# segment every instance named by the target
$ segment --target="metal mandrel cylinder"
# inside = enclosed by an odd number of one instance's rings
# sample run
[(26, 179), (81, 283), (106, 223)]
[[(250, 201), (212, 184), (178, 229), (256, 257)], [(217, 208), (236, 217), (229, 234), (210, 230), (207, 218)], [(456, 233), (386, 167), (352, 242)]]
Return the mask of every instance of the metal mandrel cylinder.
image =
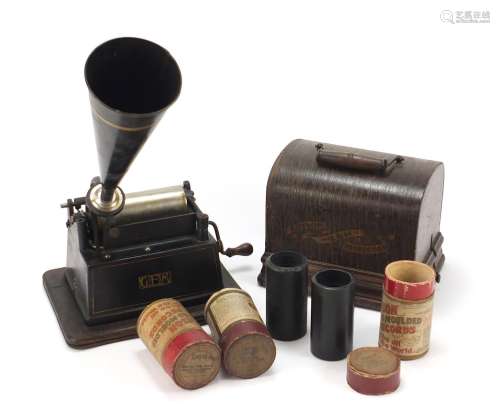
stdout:
[(231, 375), (242, 378), (253, 378), (259, 376), (270, 368), (274, 361), (276, 353), (275, 345), (250, 296), (242, 290), (233, 288), (227, 288), (214, 293), (207, 302), (205, 309), (205, 317), (214, 338), (220, 345), (222, 352), (222, 361), (224, 369)]
[(307, 266), (307, 260), (302, 254), (291, 251), (282, 251), (273, 254), (268, 257), (265, 263), (266, 287), (266, 325), (272, 337), (277, 340), (288, 341), (299, 339), (307, 333), (307, 299), (308, 295)]
[(121, 212), (115, 215), (108, 220), (110, 224), (114, 225), (127, 224), (165, 217), (165, 216), (182, 214), (188, 211), (188, 207), (187, 198), (183, 187), (179, 185), (162, 188), (131, 193), (126, 193), (124, 206)]
[(326, 269), (315, 274), (312, 279), (311, 286), (311, 353), (321, 359), (331, 361), (342, 360), (352, 350), (353, 328), (353, 315), (354, 309), (353, 300), (355, 283), (350, 273), (335, 269)]
[(137, 323), (137, 333), (148, 349), (164, 369), (172, 378), (177, 385), (186, 389), (194, 389), (204, 386), (214, 379), (219, 372), (221, 361), (221, 350), (211, 337), (203, 331), (200, 326), (183, 306), (178, 301), (169, 298), (157, 300), (145, 308), (139, 317)]

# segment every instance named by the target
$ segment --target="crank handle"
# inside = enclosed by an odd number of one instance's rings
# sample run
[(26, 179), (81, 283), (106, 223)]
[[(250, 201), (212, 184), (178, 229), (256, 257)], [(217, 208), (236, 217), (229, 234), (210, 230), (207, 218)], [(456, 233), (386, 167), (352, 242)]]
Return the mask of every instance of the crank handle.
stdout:
[(229, 257), (236, 256), (250, 256), (253, 252), (253, 246), (249, 243), (245, 243), (233, 248), (228, 248), (220, 253), (224, 254)]

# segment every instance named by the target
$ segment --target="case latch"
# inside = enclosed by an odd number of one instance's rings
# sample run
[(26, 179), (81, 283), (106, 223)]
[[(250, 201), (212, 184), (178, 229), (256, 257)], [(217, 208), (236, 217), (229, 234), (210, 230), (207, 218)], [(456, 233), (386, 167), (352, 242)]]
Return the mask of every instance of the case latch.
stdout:
[(434, 268), (436, 272), (436, 282), (439, 283), (440, 281), (440, 276), (439, 272), (442, 267), (445, 260), (445, 257), (442, 251), (442, 246), (444, 239), (443, 235), (439, 231), (432, 240), (430, 249), (426, 257), (423, 262)]

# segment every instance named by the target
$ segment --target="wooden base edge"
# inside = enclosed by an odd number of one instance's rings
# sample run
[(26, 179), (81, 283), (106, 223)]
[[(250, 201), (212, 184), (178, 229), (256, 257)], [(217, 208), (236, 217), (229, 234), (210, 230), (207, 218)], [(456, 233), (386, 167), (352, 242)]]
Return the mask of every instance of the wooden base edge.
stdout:
[[(66, 281), (65, 275), (66, 267), (47, 271), (43, 275), (43, 284), (62, 333), (66, 342), (71, 348), (80, 349), (85, 349), (130, 339), (137, 338), (136, 326), (137, 317), (123, 320), (92, 325), (87, 325), (83, 318), (72, 293)], [(205, 325), (204, 312), (204, 303), (187, 308), (200, 325)], [(225, 267), (221, 264), (223, 287), (239, 287)]]

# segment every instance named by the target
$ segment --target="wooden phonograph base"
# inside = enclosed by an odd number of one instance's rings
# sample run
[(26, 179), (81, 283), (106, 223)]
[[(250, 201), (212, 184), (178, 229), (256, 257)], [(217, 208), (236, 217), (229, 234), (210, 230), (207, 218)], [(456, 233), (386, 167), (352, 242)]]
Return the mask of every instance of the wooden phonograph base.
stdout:
[[(133, 318), (124, 320), (93, 325), (87, 325), (83, 318), (65, 277), (66, 268), (60, 268), (47, 271), (43, 276), (43, 284), (66, 342), (70, 347), (78, 349), (84, 349), (138, 337), (137, 336), (136, 327), (137, 318)], [(201, 325), (205, 324), (204, 313), (204, 303), (186, 308)], [(239, 287), (225, 267), (221, 264), (223, 287)]]

